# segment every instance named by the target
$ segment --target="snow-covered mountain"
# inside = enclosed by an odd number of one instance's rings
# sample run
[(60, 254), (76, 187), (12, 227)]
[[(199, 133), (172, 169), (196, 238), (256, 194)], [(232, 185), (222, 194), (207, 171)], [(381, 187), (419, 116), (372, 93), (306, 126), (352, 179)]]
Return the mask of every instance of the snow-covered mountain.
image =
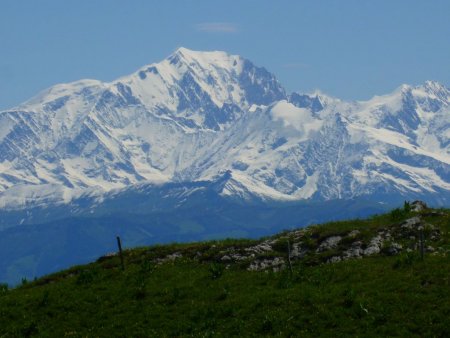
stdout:
[(403, 85), (392, 93), (362, 102), (347, 102), (318, 93), (313, 94), (287, 93), (273, 74), (241, 57), (221, 52), (198, 52), (181, 48), (162, 62), (148, 65), (131, 74), (110, 83), (88, 80), (54, 86), (21, 105), (0, 113), (0, 207), (8, 209), (40, 204), (68, 202), (77, 196), (89, 193), (101, 197), (104, 192), (131, 187), (142, 182), (158, 184), (173, 182), (213, 181), (227, 173), (227, 179), (221, 192), (223, 196), (287, 201), (348, 199), (363, 196), (382, 201), (400, 196), (405, 198), (426, 197), (440, 204), (450, 202), (450, 90), (437, 82), (429, 82), (417, 87)]

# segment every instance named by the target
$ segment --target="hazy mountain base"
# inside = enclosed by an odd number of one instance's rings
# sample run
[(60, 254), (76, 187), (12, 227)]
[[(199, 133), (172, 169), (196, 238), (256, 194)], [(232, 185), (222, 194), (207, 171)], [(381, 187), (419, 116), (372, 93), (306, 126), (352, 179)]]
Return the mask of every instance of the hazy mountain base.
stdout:
[[(25, 284), (16, 290), (8, 291), (3, 287), (0, 291), (0, 334), (5, 337), (30, 336), (253, 336), (374, 336), (445, 337), (450, 335), (450, 281), (448, 273), (450, 266), (450, 210), (428, 210), (418, 213), (397, 209), (389, 214), (362, 220), (338, 222), (291, 231), (258, 241), (240, 240), (170, 245), (128, 250), (124, 253), (126, 270), (122, 272), (118, 256), (103, 257), (94, 263), (78, 267)], [(324, 264), (358, 242), (371, 258), (351, 259), (332, 264)], [(284, 268), (266, 267), (265, 271), (249, 271), (254, 261), (265, 259), (274, 261), (278, 258), (285, 261)], [(293, 247), (297, 244), (308, 251), (303, 256), (292, 253), (292, 274), (287, 267), (287, 238)], [(417, 247), (417, 234), (423, 226), (426, 249), (424, 260), (412, 248)], [(391, 240), (379, 243), (380, 253), (369, 252), (370, 243), (381, 234)], [(389, 250), (394, 247), (400, 251), (394, 252)]]

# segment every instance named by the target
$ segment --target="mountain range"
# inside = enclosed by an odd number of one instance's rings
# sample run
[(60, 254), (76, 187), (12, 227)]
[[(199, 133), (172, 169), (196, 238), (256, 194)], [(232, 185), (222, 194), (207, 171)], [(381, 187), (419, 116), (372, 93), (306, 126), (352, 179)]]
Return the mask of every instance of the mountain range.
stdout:
[[(286, 227), (343, 217), (353, 217), (384, 210), (405, 200), (422, 199), (435, 206), (449, 205), (450, 196), (450, 90), (439, 82), (428, 81), (418, 86), (402, 85), (392, 93), (363, 101), (348, 102), (317, 92), (310, 94), (287, 92), (273, 74), (242, 57), (221, 52), (201, 52), (180, 48), (163, 61), (145, 66), (132, 74), (108, 83), (95, 80), (85, 80), (53, 86), (23, 104), (0, 113), (0, 229), (8, 251), (16, 242), (25, 247), (23, 236), (34, 241), (65, 220), (65, 234), (81, 222), (85, 225), (93, 222), (104, 230), (119, 221), (133, 231), (133, 244), (175, 240), (194, 240), (210, 236), (260, 235)], [(31, 253), (23, 252), (10, 255), (16, 270), (2, 275), (15, 276), (26, 270), (17, 268), (26, 256), (36, 257), (38, 250)], [(253, 209), (244, 219), (262, 222), (255, 227), (265, 231), (252, 231), (238, 220), (246, 206)], [(57, 268), (47, 266), (33, 271), (37, 274)], [(347, 213), (336, 212), (345, 204)], [(154, 221), (164, 213), (164, 221)], [(190, 224), (180, 226), (180, 219)], [(189, 211), (189, 216), (176, 211)], [(262, 216), (265, 211), (273, 216)], [(297, 218), (289, 220), (294, 212)]]
[(426, 196), (441, 204), (448, 202), (450, 187), (450, 90), (439, 83), (429, 81), (418, 87), (403, 85), (390, 94), (362, 102), (347, 102), (320, 94), (287, 94), (273, 74), (241, 57), (220, 52), (198, 52), (181, 48), (162, 62), (146, 66), (134, 73), (109, 83), (87, 80), (54, 86), (21, 105), (0, 113), (0, 175), (1, 207), (19, 207), (52, 196), (66, 202), (86, 191), (102, 193), (144, 182), (159, 183), (213, 180), (229, 171), (230, 176), (222, 191), (223, 195), (274, 200), (325, 200), (354, 198), (360, 196)]

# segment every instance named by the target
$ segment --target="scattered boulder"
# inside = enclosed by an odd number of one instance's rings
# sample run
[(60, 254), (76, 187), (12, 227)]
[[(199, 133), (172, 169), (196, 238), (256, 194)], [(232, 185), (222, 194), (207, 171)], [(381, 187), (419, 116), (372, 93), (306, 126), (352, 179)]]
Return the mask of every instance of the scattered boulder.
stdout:
[(259, 244), (245, 249), (246, 252), (257, 254), (260, 254), (272, 251), (273, 249), (271, 245), (274, 244), (274, 241), (265, 241)]
[[(277, 238), (267, 239), (250, 247), (232, 246), (224, 248), (213, 255), (198, 251), (194, 256), (202, 261), (219, 261), (228, 266), (235, 263), (244, 262), (248, 264), (248, 271), (278, 271), (286, 267), (287, 255), (287, 249), (284, 245), (287, 240), (291, 242), (290, 253), (290, 260), (313, 258), (311, 261), (324, 261), (322, 256), (326, 256), (326, 263), (334, 263), (350, 259), (357, 259), (382, 253), (388, 255), (396, 255), (404, 251), (408, 252), (417, 251), (419, 243), (418, 239), (421, 232), (424, 233), (427, 244), (432, 244), (443, 236), (439, 227), (425, 222), (427, 216), (425, 212), (421, 214), (407, 219), (399, 223), (387, 224), (378, 228), (376, 235), (367, 242), (365, 239), (367, 235), (367, 230), (359, 229), (352, 230), (344, 235), (334, 235), (325, 237), (318, 231), (296, 230)], [(182, 252), (176, 252), (161, 258), (152, 260), (160, 264), (183, 257)], [(416, 201), (412, 203), (415, 211), (427, 209), (426, 204), (420, 201)], [(425, 251), (434, 254), (440, 254), (446, 250), (436, 249), (432, 246), (427, 246)], [(326, 253), (320, 256), (319, 260), (314, 259), (314, 254)], [(282, 256), (277, 258), (274, 254)], [(434, 210), (428, 210), (431, 214)], [(215, 244), (211, 248), (216, 248)], [(106, 256), (117, 254), (113, 253)]]
[(385, 240), (390, 240), (392, 236), (390, 232), (386, 230), (381, 230), (383, 231), (379, 231), (378, 234)]
[(368, 256), (380, 253), (383, 240), (381, 236), (379, 235), (378, 235), (371, 239), (371, 240), (368, 247), (364, 250), (363, 254)]
[(358, 230), (352, 230), (347, 236), (351, 238), (353, 238), (357, 237), (360, 233), (360, 231)]
[(158, 258), (154, 260), (156, 263), (161, 264), (171, 261), (173, 261), (177, 259), (177, 258), (181, 258), (184, 256), (179, 252), (175, 252), (173, 253), (168, 255), (163, 258)]
[(292, 246), (291, 254), (291, 258), (298, 258), (298, 259), (302, 258), (307, 254), (308, 250), (309, 249), (303, 248), (301, 247), (301, 243), (294, 243)]
[(393, 242), (386, 250), (386, 253), (389, 255), (395, 255), (401, 252), (403, 248), (403, 246), (401, 244)]
[(233, 260), (238, 261), (246, 260), (249, 257), (236, 253), (234, 253), (230, 255)]
[(441, 237), (441, 233), (440, 229), (432, 227), (428, 227), (428, 225), (427, 224), (427, 228), (430, 229), (430, 233), (429, 238), (431, 241), (436, 241), (440, 239)]
[(264, 270), (271, 269), (275, 272), (280, 270), (284, 268), (285, 266), (285, 262), (283, 258), (279, 257), (275, 257), (274, 259), (260, 259), (253, 261), (250, 265), (247, 270), (250, 271), (259, 271)]
[(418, 200), (417, 200), (411, 203), (411, 211), (418, 212), (428, 209), (428, 208), (425, 202)]
[(416, 216), (417, 217), (413, 217), (406, 220), (401, 224), (401, 228), (404, 229), (414, 229), (421, 225), (421, 220), (420, 218)]
[(325, 240), (321, 242), (320, 246), (317, 248), (316, 252), (318, 253), (326, 251), (332, 249), (336, 248), (339, 243), (342, 239), (342, 237), (340, 236), (332, 236), (325, 239)]
[(167, 261), (168, 260), (172, 260), (172, 261), (178, 258), (182, 258), (183, 256), (180, 252), (176, 252), (171, 254), (170, 254), (166, 256)]
[(326, 262), (331, 263), (336, 263), (342, 261), (342, 258), (339, 256), (334, 256), (332, 257)]
[(364, 255), (364, 250), (360, 247), (362, 246), (362, 242), (361, 241), (357, 241), (352, 243), (350, 248), (344, 252), (344, 254), (343, 259), (346, 260), (352, 258), (362, 258), (363, 253)]

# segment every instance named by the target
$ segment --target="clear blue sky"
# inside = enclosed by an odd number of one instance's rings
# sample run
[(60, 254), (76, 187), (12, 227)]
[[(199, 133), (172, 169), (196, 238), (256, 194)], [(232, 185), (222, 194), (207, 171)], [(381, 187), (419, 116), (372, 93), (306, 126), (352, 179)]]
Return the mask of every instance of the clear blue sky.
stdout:
[(143, 65), (161, 60), (180, 46), (196, 50), (222, 50), (241, 55), (266, 68), (276, 75), (288, 91), (309, 91), (320, 89), (326, 93), (346, 99), (366, 99), (375, 94), (387, 93), (403, 83), (418, 84), (428, 79), (440, 81), (449, 87), (450, 81), (450, 0), (388, 0), (282, 1), (246, 0), (235, 1), (193, 0), (165, 1), (135, 0), (1, 0), (0, 5), (0, 110), (12, 107), (54, 84), (85, 78), (93, 78), (106, 81), (131, 73)]

